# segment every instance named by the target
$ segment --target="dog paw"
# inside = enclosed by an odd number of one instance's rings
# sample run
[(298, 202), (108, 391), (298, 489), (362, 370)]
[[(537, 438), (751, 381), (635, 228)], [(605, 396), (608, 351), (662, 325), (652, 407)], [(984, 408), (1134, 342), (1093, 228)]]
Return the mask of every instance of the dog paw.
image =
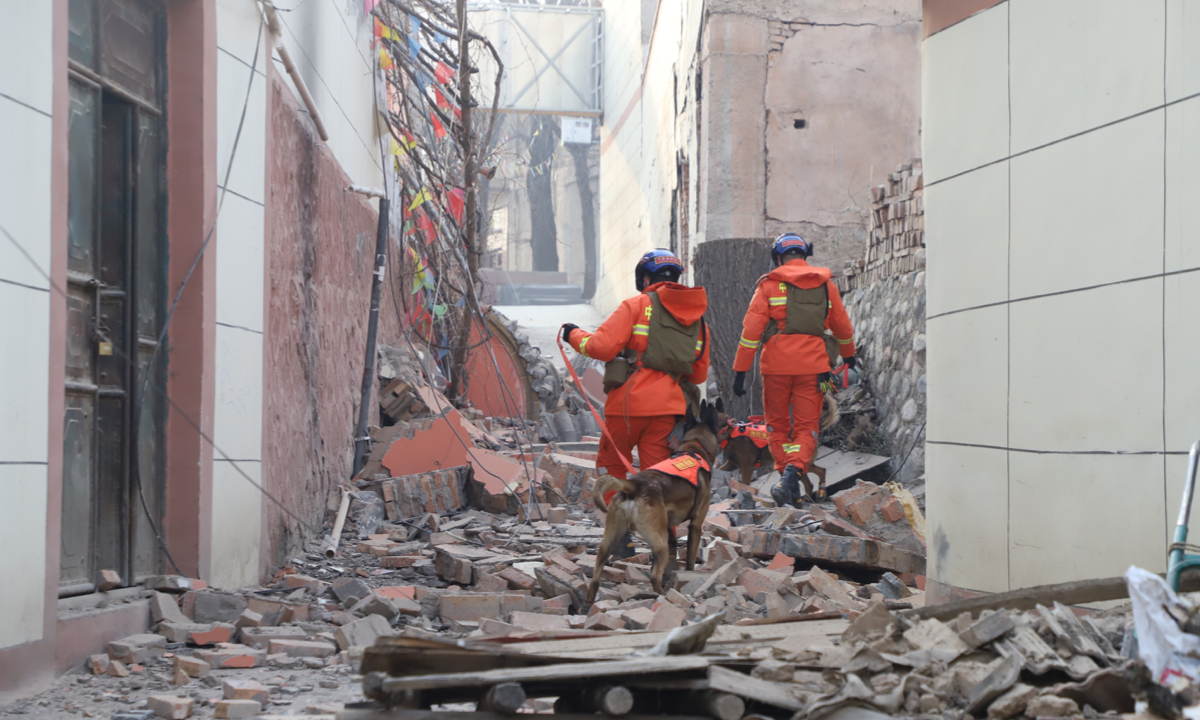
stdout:
[(820, 488), (813, 493), (814, 497), (819, 500), (824, 500), (827, 496), (827, 492), (825, 488)]

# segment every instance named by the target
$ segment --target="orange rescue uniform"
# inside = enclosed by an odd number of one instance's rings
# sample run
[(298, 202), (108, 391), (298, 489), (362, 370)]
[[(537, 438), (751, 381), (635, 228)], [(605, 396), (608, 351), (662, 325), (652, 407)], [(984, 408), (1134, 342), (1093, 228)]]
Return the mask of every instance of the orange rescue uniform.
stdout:
[(762, 349), (760, 371), (763, 376), (763, 399), (766, 422), (770, 428), (770, 445), (776, 469), (781, 471), (790, 464), (805, 472), (817, 446), (822, 399), (817, 376), (832, 369), (824, 339), (814, 334), (783, 334), (787, 314), (787, 288), (789, 284), (804, 289), (813, 289), (825, 284), (828, 302), (825, 325), (839, 343), (839, 353), (843, 359), (855, 355), (853, 328), (829, 269), (811, 266), (802, 259), (796, 259), (774, 269), (760, 280), (743, 321), (743, 329), (733, 367), (736, 373), (750, 370), (769, 322), (774, 322), (779, 331), (768, 339)]
[[(605, 423), (616, 444), (602, 436), (596, 462), (598, 468), (606, 468), (611, 475), (623, 479), (627, 473), (618, 453), (631, 460), (633, 447), (637, 446), (641, 468), (647, 468), (670, 457), (667, 439), (675, 424), (676, 417), (686, 413), (686, 401), (678, 382), (666, 373), (641, 366), (640, 360), (625, 383), (608, 393), (605, 405)], [(648, 292), (656, 292), (663, 308), (682, 324), (689, 325), (700, 320), (707, 307), (707, 296), (703, 287), (692, 288), (676, 283), (664, 282), (651, 285), (638, 295), (624, 301), (593, 334), (577, 328), (570, 333), (569, 342), (576, 351), (587, 357), (607, 362), (627, 348), (642, 353), (647, 347), (652, 306)], [(681, 378), (694, 384), (704, 383), (710, 362), (706, 330), (696, 348), (696, 359), (689, 374)]]

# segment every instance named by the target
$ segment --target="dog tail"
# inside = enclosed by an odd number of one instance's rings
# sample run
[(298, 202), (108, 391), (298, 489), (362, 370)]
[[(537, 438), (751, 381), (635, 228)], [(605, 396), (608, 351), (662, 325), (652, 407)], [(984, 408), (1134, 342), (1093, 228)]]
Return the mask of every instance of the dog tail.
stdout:
[(631, 494), (635, 491), (635, 487), (628, 479), (620, 479), (607, 474), (598, 478), (592, 489), (593, 502), (603, 512), (607, 512), (608, 502), (615, 493), (620, 492)]
[(824, 395), (824, 411), (821, 418), (819, 428), (822, 431), (838, 422), (839, 418), (839, 405), (831, 392)]

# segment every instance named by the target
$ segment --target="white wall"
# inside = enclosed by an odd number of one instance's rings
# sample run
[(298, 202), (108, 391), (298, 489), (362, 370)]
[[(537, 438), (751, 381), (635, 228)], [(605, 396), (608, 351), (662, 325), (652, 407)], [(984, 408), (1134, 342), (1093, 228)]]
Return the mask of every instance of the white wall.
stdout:
[[(218, 587), (239, 587), (259, 582), (262, 535), (261, 519), (263, 499), (257, 489), (240, 474), (239, 470), (257, 481), (261, 478), (264, 303), (264, 235), (267, 84), (265, 74), (270, 48), (255, 0), (217, 0), (217, 125), (218, 197), (222, 203), (214, 243), (217, 267), (216, 390), (213, 443), (231, 460), (214, 451), (211, 583)], [(237, 144), (232, 170), (228, 170), (235, 137)], [(259, 46), (251, 84), (256, 42)], [(221, 187), (229, 171), (228, 187)]]
[[(42, 638), (45, 597), (47, 497), (50, 287), (40, 272), (0, 232), (0, 480), (0, 544), (20, 550), (0, 555), (0, 603), (0, 649)], [(52, 36), (52, 2), (6, 3), (0, 13), (0, 124), (5, 138), (0, 144), (0, 224), (28, 252), (43, 271), (49, 271), (51, 239)]]
[(1194, 186), (1200, 149), (1200, 73), (1194, 60), (1200, 52), (1200, 24), (1179, 0), (1151, 4), (1135, 0), (1009, 0), (929, 37), (923, 47), (924, 148), (927, 249), (929, 418), (927, 456), (930, 577), (947, 585), (987, 591), (1121, 574), (1131, 563), (1162, 572), (1180, 501), (1185, 452), (1200, 433), (1200, 379), (1194, 371), (1200, 336), (1191, 313), (1200, 299), (1200, 253), (1195, 248)]

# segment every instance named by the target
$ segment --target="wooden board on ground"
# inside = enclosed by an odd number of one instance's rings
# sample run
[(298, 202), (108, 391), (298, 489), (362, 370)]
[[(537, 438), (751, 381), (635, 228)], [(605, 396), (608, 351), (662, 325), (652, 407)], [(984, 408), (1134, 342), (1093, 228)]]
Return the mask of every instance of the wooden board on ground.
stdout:
[[(610, 657), (627, 655), (633, 651), (649, 649), (666, 638), (669, 632), (614, 633), (603, 637), (566, 640), (554, 640), (507, 644), (510, 650), (563, 657)], [(804, 622), (784, 623), (771, 625), (749, 626), (726, 625), (718, 627), (706, 645), (707, 651), (727, 652), (742, 644), (759, 645), (790, 637), (804, 635), (822, 639), (830, 637), (839, 637), (850, 624), (842, 618)]]
[(715, 666), (709, 668), (708, 679), (709, 688), (734, 694), (757, 702), (795, 711), (804, 710), (804, 705), (791, 691), (787, 685), (758, 679), (742, 673)]
[[(514, 715), (505, 715), (493, 712), (477, 711), (467, 714), (460, 711), (443, 711), (404, 709), (383, 710), (379, 709), (345, 709), (336, 714), (337, 720), (465, 720), (513, 720)], [(713, 720), (705, 717), (630, 714), (619, 716), (624, 720)], [(554, 713), (555, 720), (597, 720), (597, 714), (562, 714)], [(306, 719), (315, 716), (305, 716)]]
[(852, 481), (888, 462), (891, 458), (858, 452), (844, 452), (821, 446), (814, 455), (814, 462), (826, 469), (826, 486), (830, 494), (849, 487)]
[(508, 682), (521, 683), (541, 683), (553, 681), (575, 681), (583, 679), (614, 677), (655, 673), (670, 673), (707, 670), (710, 660), (700, 656), (678, 656), (674, 657), (653, 657), (585, 663), (566, 663), (536, 667), (499, 669), (479, 672), (446, 673), (383, 679), (383, 691), (392, 693), (404, 690), (419, 690), (466, 687), (484, 687)]

